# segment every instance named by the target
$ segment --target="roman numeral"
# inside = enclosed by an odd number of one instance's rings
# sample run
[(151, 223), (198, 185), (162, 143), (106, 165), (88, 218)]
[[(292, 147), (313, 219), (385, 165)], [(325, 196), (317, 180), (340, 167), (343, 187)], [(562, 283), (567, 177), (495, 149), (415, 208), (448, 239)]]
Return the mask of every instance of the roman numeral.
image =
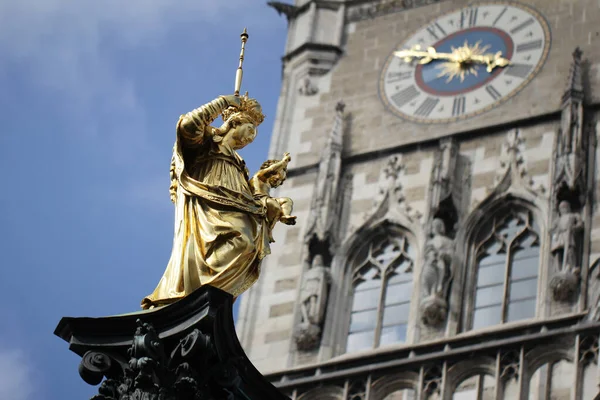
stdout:
[(533, 18), (530, 18), (528, 19), (514, 28), (510, 31), (511, 34), (515, 34), (519, 32), (535, 22)]
[(495, 100), (498, 100), (501, 96), (501, 95), (493, 85), (487, 85), (485, 88), (486, 92)]
[(407, 71), (405, 72), (392, 72), (388, 73), (388, 79), (385, 83), (392, 83), (400, 81), (407, 79), (411, 77), (413, 73), (411, 71)]
[(459, 96), (454, 98), (453, 105), (452, 114), (453, 116), (457, 116), (461, 115), (465, 113), (466, 100), (465, 96)]
[(421, 104), (417, 109), (415, 112), (415, 115), (422, 116), (429, 116), (440, 100), (439, 98), (427, 97)]
[(396, 104), (397, 107), (402, 107), (413, 100), (421, 94), (414, 84), (410, 86), (391, 96), (392, 101)]
[(436, 21), (436, 23), (427, 28), (427, 30), (431, 35), (434, 39), (438, 40), (440, 38), (439, 37), (436, 32), (439, 30), (442, 36), (446, 36), (446, 33), (442, 27)]
[(493, 23), (493, 27), (494, 26), (498, 23), (501, 18), (505, 13), (507, 11), (507, 7), (505, 7), (496, 18)]
[(533, 41), (529, 42), (520, 44), (516, 46), (516, 52), (528, 51), (537, 49), (541, 48), (543, 44), (543, 39)]
[(461, 11), (461, 15), (460, 26), (462, 28), (464, 28), (466, 23), (468, 27), (472, 27), (475, 26), (477, 22), (478, 10), (477, 8), (468, 8), (468, 9)]
[(528, 64), (511, 64), (506, 70), (506, 75), (523, 79), (528, 75), (531, 70), (533, 66)]

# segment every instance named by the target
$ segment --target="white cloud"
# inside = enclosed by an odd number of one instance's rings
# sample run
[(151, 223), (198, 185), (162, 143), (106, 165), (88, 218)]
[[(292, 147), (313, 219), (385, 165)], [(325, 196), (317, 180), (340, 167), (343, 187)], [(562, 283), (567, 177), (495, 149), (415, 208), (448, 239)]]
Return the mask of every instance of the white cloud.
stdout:
[[(97, 143), (111, 150), (110, 161), (133, 173), (139, 167), (131, 153), (132, 148), (139, 154), (152, 154), (152, 149), (146, 136), (149, 116), (142, 105), (132, 76), (118, 71), (115, 51), (146, 48), (160, 44), (170, 30), (192, 24), (198, 26), (194, 31), (199, 47), (211, 42), (210, 34), (218, 34), (230, 13), (256, 9), (257, 0), (4, 0), (0, 0), (0, 80), (9, 68), (18, 68), (19, 74), (44, 95), (53, 97), (73, 127), (68, 133), (85, 145)], [(133, 200), (150, 197), (157, 187), (152, 176), (147, 183), (125, 195)], [(4, 89), (0, 95), (10, 99), (11, 94)], [(58, 134), (43, 131), (37, 134)]]
[[(110, 53), (106, 48), (107, 41), (121, 50), (136, 47), (152, 46), (161, 41), (169, 30), (187, 22), (197, 23), (199, 27), (224, 15), (230, 10), (247, 7), (249, 2), (245, 0), (67, 0), (0, 0), (0, 52), (4, 61), (0, 64), (0, 71), (10, 65), (18, 67), (21, 73), (43, 90), (55, 94), (65, 110), (70, 110), (73, 118), (86, 123), (84, 131), (77, 134), (95, 134), (94, 120), (103, 115), (121, 114), (131, 126), (137, 127), (136, 132), (143, 132), (144, 111), (139, 103), (134, 85), (131, 79), (118, 73)], [(139, 144), (139, 137), (134, 139)]]
[(33, 399), (35, 392), (33, 383), (35, 382), (32, 369), (28, 360), (22, 351), (18, 350), (8, 350), (0, 349), (0, 399), (23, 400)]

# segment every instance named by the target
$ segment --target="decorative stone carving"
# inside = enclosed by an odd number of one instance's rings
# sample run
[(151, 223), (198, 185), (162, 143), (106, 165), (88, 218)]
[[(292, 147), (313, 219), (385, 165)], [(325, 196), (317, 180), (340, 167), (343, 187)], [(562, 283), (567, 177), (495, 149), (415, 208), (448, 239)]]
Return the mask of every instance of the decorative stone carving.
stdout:
[(364, 219), (367, 221), (380, 218), (390, 211), (398, 211), (411, 223), (421, 219), (422, 214), (414, 210), (406, 201), (403, 191), (402, 179), (405, 169), (401, 155), (394, 155), (389, 158), (384, 168), (380, 177), (380, 181), (379, 190), (374, 200), (373, 207), (371, 211), (365, 214)]
[(284, 14), (289, 21), (295, 18), (300, 8), (291, 4), (275, 1), (271, 1), (266, 4), (276, 10), (279, 15)]
[(354, 22), (374, 18), (378, 16), (403, 10), (443, 1), (444, 0), (383, 0), (379, 1), (373, 1), (372, 3), (364, 5), (360, 5), (356, 7), (350, 8), (346, 19), (350, 22)]
[[(216, 399), (207, 374), (201, 377), (198, 372), (203, 370), (216, 354), (209, 338), (196, 329), (183, 338), (170, 355), (165, 354), (163, 343), (152, 325), (138, 320), (138, 327), (135, 333), (132, 345), (128, 352), (131, 357), (120, 373), (110, 373), (111, 367), (120, 363), (106, 353), (89, 351), (83, 357), (79, 368), (81, 376), (87, 383), (97, 384), (105, 374), (112, 377), (103, 381), (96, 395), (90, 400), (131, 400), (135, 399), (154, 400), (170, 400), (203, 398)], [(228, 386), (233, 387), (239, 384), (239, 378), (234, 370), (223, 364), (221, 371), (214, 369), (214, 375), (221, 383), (228, 382)], [(225, 388), (219, 396), (233, 399), (233, 391)], [(201, 363), (200, 369), (191, 367), (190, 363)]]
[(542, 193), (546, 190), (541, 186), (536, 190), (534, 187), (534, 182), (528, 175), (525, 160), (523, 155), (525, 151), (524, 144), (524, 140), (519, 129), (513, 129), (507, 133), (506, 139), (502, 149), (500, 160), (500, 168), (497, 173), (495, 181), (498, 186), (502, 185), (508, 178), (511, 185), (519, 185), (535, 194)]
[(577, 290), (579, 283), (580, 269), (581, 271), (579, 256), (580, 252), (581, 235), (584, 226), (581, 218), (579, 214), (571, 211), (571, 205), (566, 201), (562, 201), (559, 205), (559, 214), (555, 220), (551, 232), (551, 248), (552, 262), (556, 275), (551, 279), (550, 286), (554, 299), (558, 301), (568, 301), (572, 300)]
[(299, 88), (299, 92), (301, 95), (310, 96), (314, 95), (318, 93), (318, 88), (312, 83), (311, 79), (307, 77), (303, 82), (303, 85)]
[(425, 369), (423, 379), (423, 392), (427, 395), (432, 395), (436, 393), (440, 393), (442, 386), (442, 368), (436, 364)]
[[(323, 244), (323, 250), (331, 254), (339, 239), (338, 226), (343, 205), (342, 199), (344, 192), (341, 182), (341, 171), (344, 125), (344, 115), (345, 105), (342, 100), (336, 104), (334, 122), (327, 142), (321, 155), (316, 183), (311, 205), (311, 211), (309, 215), (305, 237), (305, 243), (310, 245), (311, 240)], [(325, 262), (330, 262), (325, 256)], [(310, 252), (315, 255), (315, 250)]]
[(302, 351), (307, 351), (312, 350), (319, 345), (329, 289), (330, 281), (330, 275), (329, 268), (325, 267), (323, 263), (323, 259), (321, 255), (315, 255), (310, 269), (305, 273), (300, 293), (300, 301), (301, 321), (295, 336), (297, 348)]
[(294, 335), (298, 351), (309, 351), (317, 348), (320, 342), (328, 295), (330, 280), (329, 267), (334, 253), (340, 239), (340, 223), (345, 203), (348, 198), (347, 188), (348, 182), (341, 179), (341, 154), (343, 146), (344, 114), (345, 104), (340, 100), (336, 106), (336, 112), (333, 126), (329, 138), (321, 156), (318, 174), (311, 206), (304, 242), (306, 259), (305, 263), (306, 267), (299, 299), (300, 313), (300, 321), (296, 328)]
[[(460, 206), (462, 198), (461, 181), (459, 177), (461, 170), (459, 167), (459, 160), (458, 143), (453, 137), (440, 140), (440, 149), (435, 153), (429, 189), (429, 199), (430, 215), (434, 218), (440, 218), (444, 221), (447, 231), (453, 230), (458, 220), (458, 210)], [(469, 174), (461, 174), (464, 176)]]
[(580, 272), (582, 268), (582, 244), (584, 237), (584, 225), (581, 215), (586, 201), (587, 189), (587, 157), (590, 132), (588, 126), (584, 122), (584, 95), (581, 65), (582, 52), (578, 47), (573, 53), (573, 60), (569, 73), (567, 88), (562, 99), (562, 107), (561, 126), (558, 133), (554, 151), (554, 166), (552, 194), (553, 223), (551, 231), (551, 254), (555, 275), (549, 283), (554, 299), (562, 302), (573, 301), (580, 283)]
[(72, 351), (81, 356), (79, 372), (84, 381), (92, 385), (101, 384), (92, 400), (153, 400), (282, 399), (286, 398), (256, 370), (245, 355), (237, 339), (233, 322), (232, 307), (232, 296), (211, 286), (204, 286), (177, 302), (151, 311), (131, 313), (103, 318), (63, 318), (54, 333), (69, 343)]
[(583, 80), (581, 68), (582, 51), (578, 48), (573, 53), (573, 61), (570, 69), (567, 87), (562, 99), (562, 107), (561, 126), (558, 133), (555, 149), (555, 167), (553, 183), (554, 187), (554, 197), (571, 198), (571, 202), (585, 203), (587, 146), (589, 133), (587, 127), (584, 123), (584, 110), (583, 103), (584, 99)]
[(584, 367), (591, 364), (598, 364), (599, 342), (598, 335), (588, 335), (581, 337), (579, 345), (579, 361), (582, 365)]
[(519, 351), (512, 350), (506, 352), (501, 355), (500, 362), (500, 376), (501, 380), (505, 382), (514, 379), (518, 378), (519, 372), (520, 358)]
[(448, 305), (446, 300), (448, 290), (452, 276), (451, 266), (452, 262), (454, 247), (454, 242), (446, 234), (444, 221), (436, 218), (432, 221), (430, 237), (425, 246), (425, 263), (423, 269), (421, 283), (422, 298), (421, 305), (421, 320), (426, 325), (434, 327), (441, 325), (445, 320), (447, 315)]

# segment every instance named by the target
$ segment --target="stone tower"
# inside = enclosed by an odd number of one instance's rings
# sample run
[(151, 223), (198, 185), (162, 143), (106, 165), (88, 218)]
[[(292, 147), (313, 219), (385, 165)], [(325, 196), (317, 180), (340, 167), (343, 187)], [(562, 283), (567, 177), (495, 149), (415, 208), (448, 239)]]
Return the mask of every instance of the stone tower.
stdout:
[(479, 0), (298, 0), (294, 3), (270, 2), (270, 6), (288, 19), (288, 38), (283, 59), (283, 80), (269, 156), (273, 158), (292, 152), (288, 181), (278, 192), (294, 199), (297, 226), (275, 228), (273, 254), (264, 261), (261, 279), (241, 300), (238, 335), (253, 364), (293, 400), (328, 399), (400, 400), (421, 399), (599, 399), (598, 339), (600, 332), (600, 224), (597, 143), (600, 96), (600, 3), (595, 0)]

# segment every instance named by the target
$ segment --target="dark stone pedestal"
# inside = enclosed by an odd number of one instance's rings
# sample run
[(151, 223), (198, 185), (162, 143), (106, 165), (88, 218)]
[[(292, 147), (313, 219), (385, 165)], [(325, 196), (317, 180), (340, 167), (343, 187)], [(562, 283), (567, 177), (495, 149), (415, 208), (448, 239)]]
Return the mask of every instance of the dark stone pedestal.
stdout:
[(82, 357), (79, 369), (80, 376), (91, 385), (101, 384), (94, 400), (255, 400), (289, 400), (264, 378), (249, 361), (239, 343), (234, 327), (232, 311), (232, 296), (213, 287), (203, 287), (178, 302), (158, 309), (101, 318), (62, 318), (54, 333), (68, 342), (72, 351)]

